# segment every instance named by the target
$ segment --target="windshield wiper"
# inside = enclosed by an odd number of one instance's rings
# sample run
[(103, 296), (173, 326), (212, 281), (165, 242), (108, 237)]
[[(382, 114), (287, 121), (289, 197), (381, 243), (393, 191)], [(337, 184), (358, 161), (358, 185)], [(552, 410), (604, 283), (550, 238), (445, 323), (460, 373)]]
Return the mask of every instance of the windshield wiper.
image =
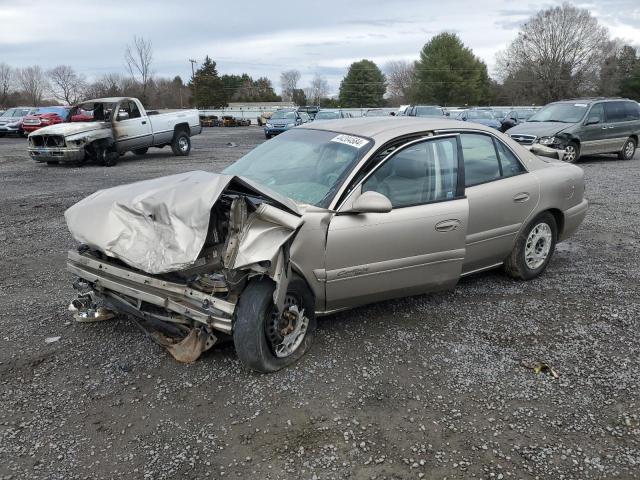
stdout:
[(550, 122), (565, 123), (576, 123), (574, 122), (567, 121), (556, 119), (550, 119), (546, 121)]

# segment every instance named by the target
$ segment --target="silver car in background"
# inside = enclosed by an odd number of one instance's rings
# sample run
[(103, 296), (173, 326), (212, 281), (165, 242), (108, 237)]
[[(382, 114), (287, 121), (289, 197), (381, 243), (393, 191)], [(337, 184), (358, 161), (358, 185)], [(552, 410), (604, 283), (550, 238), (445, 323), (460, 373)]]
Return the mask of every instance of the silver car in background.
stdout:
[(69, 252), (68, 269), (78, 277), (74, 285), (79, 294), (72, 307), (81, 321), (108, 318), (115, 312), (127, 313), (180, 361), (192, 361), (225, 336), (232, 337), (238, 356), (245, 365), (260, 372), (273, 372), (299, 359), (312, 344), (317, 317), (371, 302), (453, 288), (462, 276), (499, 267), (516, 279), (527, 280), (539, 276), (550, 263), (556, 244), (572, 235), (587, 214), (583, 170), (560, 161), (541, 159), (495, 129), (460, 121), (401, 117), (392, 122), (381, 117), (316, 122), (297, 127), (257, 147), (221, 173), (191, 172), (99, 191), (66, 211), (67, 224), (81, 248)]

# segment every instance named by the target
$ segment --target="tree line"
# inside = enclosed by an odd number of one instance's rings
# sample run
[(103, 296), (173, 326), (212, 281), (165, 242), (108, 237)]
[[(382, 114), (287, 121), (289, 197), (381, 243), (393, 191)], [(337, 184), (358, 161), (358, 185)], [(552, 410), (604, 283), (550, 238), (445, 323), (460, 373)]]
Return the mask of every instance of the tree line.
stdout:
[(587, 10), (565, 4), (539, 11), (523, 24), (516, 37), (505, 50), (497, 54), (495, 79), (490, 76), (486, 64), (454, 33), (444, 32), (434, 36), (423, 46), (416, 61), (392, 61), (381, 67), (366, 59), (352, 63), (341, 81), (337, 97), (331, 97), (328, 81), (320, 73), (314, 76), (307, 87), (300, 87), (301, 72), (294, 69), (283, 71), (280, 76), (280, 95), (276, 94), (272, 81), (265, 77), (254, 79), (247, 74), (219, 74), (215, 60), (207, 56), (186, 84), (181, 77), (160, 78), (153, 75), (153, 49), (150, 41), (137, 36), (125, 49), (124, 58), (128, 74), (110, 73), (91, 81), (65, 64), (46, 71), (37, 66), (14, 69), (0, 62), (0, 107), (23, 105), (42, 105), (54, 102), (73, 104), (84, 98), (111, 96), (137, 96), (152, 108), (175, 108), (188, 106), (219, 108), (234, 102), (263, 102), (288, 101), (300, 105), (317, 105), (325, 107), (381, 107), (413, 103), (450, 105), (541, 105), (559, 99), (586, 96), (621, 96), (640, 99), (640, 50), (610, 36), (608, 30)]

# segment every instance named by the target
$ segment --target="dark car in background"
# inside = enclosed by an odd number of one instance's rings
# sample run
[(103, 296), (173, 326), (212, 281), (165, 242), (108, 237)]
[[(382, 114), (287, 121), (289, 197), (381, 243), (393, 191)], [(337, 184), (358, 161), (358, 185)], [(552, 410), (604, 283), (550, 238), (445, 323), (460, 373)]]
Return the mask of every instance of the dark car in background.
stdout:
[(502, 111), (498, 112), (499, 111), (494, 110), (494, 116), (501, 122), (501, 126), (500, 131), (505, 132), (515, 126), (525, 122), (538, 111), (534, 109), (514, 109), (502, 114)]
[(435, 105), (410, 105), (404, 110), (403, 115), (406, 116), (411, 116), (427, 118), (439, 118), (443, 117), (448, 116), (443, 107)]
[(70, 121), (70, 114), (71, 108), (62, 106), (52, 106), (50, 107), (38, 107), (35, 112), (23, 118), (22, 127), (25, 133), (30, 133), (40, 128), (56, 124)]
[(468, 122), (481, 124), (499, 130), (501, 126), (500, 121), (495, 118), (493, 112), (488, 109), (467, 109), (459, 112), (456, 118), (463, 121), (468, 121)]
[(314, 121), (323, 120), (331, 120), (347, 118), (352, 118), (351, 114), (342, 110), (336, 109), (322, 109), (317, 112), (314, 118)]
[(264, 129), (265, 137), (268, 139), (291, 128), (311, 121), (310, 116), (305, 111), (295, 110), (278, 110), (272, 115), (265, 125)]
[(9, 134), (13, 134), (24, 135), (22, 124), (23, 119), (28, 115), (36, 111), (34, 107), (15, 107), (7, 110), (0, 116), (0, 137)]
[(530, 149), (535, 154), (556, 158), (571, 163), (576, 162), (582, 155), (616, 153), (619, 159), (630, 159), (634, 156), (640, 134), (640, 105), (635, 101), (619, 98), (587, 98), (555, 102), (547, 105), (528, 119), (525, 123), (513, 127), (509, 132), (511, 138)]

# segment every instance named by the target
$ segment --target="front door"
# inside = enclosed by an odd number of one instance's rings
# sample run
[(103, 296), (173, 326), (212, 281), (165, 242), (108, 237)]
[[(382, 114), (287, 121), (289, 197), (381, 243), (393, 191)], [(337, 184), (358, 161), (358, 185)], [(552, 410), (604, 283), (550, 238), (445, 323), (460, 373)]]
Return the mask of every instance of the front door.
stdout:
[(147, 117), (142, 115), (136, 103), (131, 100), (125, 100), (120, 103), (113, 122), (114, 134), (118, 152), (123, 153), (138, 148), (148, 147), (152, 145), (152, 132), (151, 125)]
[(462, 184), (458, 179), (460, 169), (458, 135), (450, 135), (410, 143), (400, 148), (364, 178), (362, 183), (346, 201), (347, 206), (364, 191), (376, 191), (388, 197), (394, 207), (388, 213), (349, 213), (339, 210), (329, 225), (326, 250), (326, 287), (327, 309), (332, 310), (392, 298), (452, 287), (459, 278), (465, 254), (465, 239), (468, 215), (468, 207)]
[(581, 147), (581, 155), (588, 155), (606, 152), (609, 147), (610, 139), (610, 131), (609, 126), (606, 122), (604, 108), (602, 103), (596, 103), (591, 108), (582, 127), (580, 149)]

